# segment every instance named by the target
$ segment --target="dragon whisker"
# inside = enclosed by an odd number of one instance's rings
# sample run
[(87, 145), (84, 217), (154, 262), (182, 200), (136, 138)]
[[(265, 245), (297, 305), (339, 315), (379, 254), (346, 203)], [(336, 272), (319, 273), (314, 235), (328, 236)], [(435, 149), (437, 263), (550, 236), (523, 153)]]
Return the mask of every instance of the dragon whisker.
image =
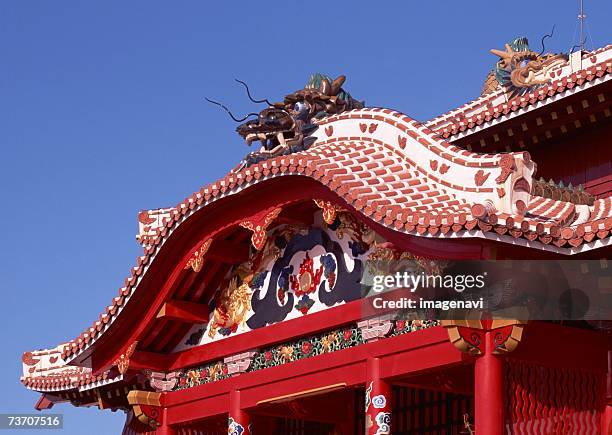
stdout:
[(266, 103), (270, 106), (273, 106), (273, 104), (269, 101), (267, 99), (257, 100), (252, 97), (250, 93), (250, 91), (248, 85), (244, 82), (238, 79), (235, 79), (235, 82), (236, 81), (244, 86), (246, 90), (248, 97), (252, 102), (257, 103)]
[(205, 97), (206, 101), (219, 106), (225, 110), (235, 122), (242, 122), (246, 120), (248, 118), (253, 115), (258, 116), (258, 113), (254, 113), (254, 112), (248, 114), (244, 117), (240, 119), (236, 118), (228, 108), (224, 105), (220, 103)]

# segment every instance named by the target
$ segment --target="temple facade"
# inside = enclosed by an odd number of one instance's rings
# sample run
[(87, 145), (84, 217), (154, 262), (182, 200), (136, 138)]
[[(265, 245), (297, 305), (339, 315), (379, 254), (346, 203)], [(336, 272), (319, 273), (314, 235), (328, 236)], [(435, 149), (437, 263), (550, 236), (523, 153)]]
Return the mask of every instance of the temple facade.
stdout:
[(207, 185), (172, 207), (140, 211), (137, 240), (144, 249), (116, 296), (87, 330), (56, 348), (24, 352), (22, 385), (41, 394), (35, 408), (42, 411), (60, 403), (126, 412), (124, 434), (483, 434), (605, 434), (612, 430), (612, 350), (608, 319), (592, 306), (578, 319), (482, 316), (474, 319), (403, 315), (395, 310), (370, 310), (371, 279), (385, 263), (400, 262), (414, 274), (441, 274), (449, 264), (514, 261), (525, 264), (570, 261), (584, 274), (583, 283), (610, 287), (609, 257), (612, 225), (612, 46), (567, 54), (532, 53), (525, 38), (518, 38), (492, 53), (498, 57), (479, 98), (424, 123), (390, 109), (370, 107), (345, 91), (345, 78), (313, 74), (305, 87), (268, 106), (254, 118), (239, 120), (238, 132), (246, 142), (261, 145), (222, 179)]

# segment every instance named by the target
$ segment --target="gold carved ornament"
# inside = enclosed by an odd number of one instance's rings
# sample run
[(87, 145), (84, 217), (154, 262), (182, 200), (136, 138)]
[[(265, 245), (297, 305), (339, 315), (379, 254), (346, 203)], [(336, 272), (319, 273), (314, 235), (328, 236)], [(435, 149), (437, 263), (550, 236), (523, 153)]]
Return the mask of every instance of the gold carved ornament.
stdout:
[(201, 242), (190, 258), (189, 258), (184, 267), (185, 270), (191, 268), (195, 273), (199, 272), (202, 268), (204, 260), (205, 255), (209, 249), (213, 240), (212, 237)]
[(130, 362), (130, 358), (134, 352), (137, 345), (139, 341), (134, 341), (120, 357), (113, 362), (113, 366), (116, 366), (120, 374), (125, 374), (129, 367)]
[(267, 237), (267, 228), (278, 216), (281, 212), (283, 210), (279, 207), (271, 210), (266, 210), (255, 215), (250, 218), (239, 223), (240, 226), (251, 231), (252, 231), (251, 241), (253, 246), (256, 250), (260, 250), (264, 247)]
[(322, 209), (323, 218), (326, 224), (330, 225), (334, 223), (335, 219), (336, 219), (337, 213), (344, 210), (343, 208), (335, 204), (330, 201), (328, 201), (321, 199), (312, 199), (318, 207)]

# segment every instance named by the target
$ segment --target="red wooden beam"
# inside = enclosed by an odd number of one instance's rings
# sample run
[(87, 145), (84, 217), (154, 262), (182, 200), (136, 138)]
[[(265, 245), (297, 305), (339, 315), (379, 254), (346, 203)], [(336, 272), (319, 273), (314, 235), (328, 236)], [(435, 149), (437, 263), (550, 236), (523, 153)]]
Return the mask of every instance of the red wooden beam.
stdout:
[(157, 319), (164, 318), (194, 324), (208, 323), (209, 317), (209, 310), (207, 305), (186, 301), (171, 300), (164, 303), (159, 311), (157, 315)]
[[(366, 360), (371, 357), (380, 358), (382, 376), (407, 376), (471, 363), (473, 358), (456, 350), (449, 340), (446, 330), (440, 326), (406, 334), (330, 353), (244, 374), (224, 380), (165, 394), (164, 405), (168, 407), (168, 417), (171, 425), (226, 412), (230, 390), (240, 390), (244, 395), (243, 408), (253, 408), (266, 401), (276, 397), (294, 394), (298, 395), (304, 391), (344, 384), (348, 387), (364, 384), (366, 377)], [(425, 355), (434, 355), (428, 359)]]
[(135, 370), (144, 370), (148, 369), (156, 371), (163, 371), (163, 368), (167, 366), (168, 362), (168, 355), (158, 353), (139, 350), (135, 350), (130, 359), (130, 363), (129, 368)]
[(214, 341), (203, 346), (199, 346), (174, 354), (170, 369), (174, 370), (178, 368), (186, 367), (217, 359), (251, 349), (255, 346), (262, 347), (289, 340), (308, 334), (314, 334), (320, 331), (346, 325), (362, 318), (363, 313), (362, 300), (352, 302), (298, 318), (288, 320), (253, 330), (249, 332), (228, 337), (222, 340)]
[(206, 254), (206, 258), (209, 259), (218, 261), (229, 264), (237, 264), (245, 262), (249, 259), (249, 245), (246, 243), (240, 244), (228, 241), (217, 241), (219, 242), (214, 242), (209, 250)]

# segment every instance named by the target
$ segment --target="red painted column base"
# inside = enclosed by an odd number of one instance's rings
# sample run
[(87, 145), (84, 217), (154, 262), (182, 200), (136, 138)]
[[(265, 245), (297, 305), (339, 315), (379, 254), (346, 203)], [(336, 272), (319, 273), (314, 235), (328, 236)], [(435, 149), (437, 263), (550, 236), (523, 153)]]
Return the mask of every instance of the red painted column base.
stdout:
[(612, 404), (608, 404), (605, 408), (603, 413), (602, 414), (602, 420), (601, 418), (602, 424), (602, 434), (608, 434), (612, 433)]
[(156, 435), (176, 435), (177, 431), (172, 427), (166, 424), (167, 418), (167, 408), (163, 408), (161, 411), (163, 414), (162, 425), (157, 428), (155, 432)]
[(241, 408), (240, 401), (240, 391), (232, 390), (230, 392), (229, 405), (228, 430), (228, 435), (251, 435), (251, 430), (250, 415)]
[(173, 428), (169, 426), (162, 426), (158, 428), (157, 429), (155, 433), (157, 435), (176, 435), (177, 433), (177, 431)]
[(365, 418), (366, 432), (367, 435), (373, 435), (390, 434), (391, 430), (392, 392), (391, 385), (380, 377), (380, 360), (377, 358), (368, 358), (366, 368), (366, 379), (365, 392), (366, 396), (365, 403), (365, 410), (366, 414)]
[(485, 351), (482, 356), (476, 359), (475, 366), (475, 428), (478, 434), (497, 435), (503, 434), (503, 373), (503, 363), (502, 359), (492, 353), (493, 346), (491, 341), (493, 337), (490, 331), (485, 334)]

